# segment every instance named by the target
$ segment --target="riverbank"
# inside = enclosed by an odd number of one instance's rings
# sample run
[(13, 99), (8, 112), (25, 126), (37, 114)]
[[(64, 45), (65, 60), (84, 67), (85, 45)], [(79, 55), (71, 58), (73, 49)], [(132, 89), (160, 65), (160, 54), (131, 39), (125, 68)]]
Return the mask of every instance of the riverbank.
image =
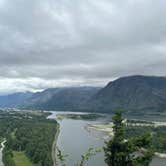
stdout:
[(52, 145), (52, 154), (53, 166), (57, 166), (56, 152), (56, 150), (57, 142), (60, 131), (60, 126), (58, 123), (57, 130), (55, 136), (54, 141)]

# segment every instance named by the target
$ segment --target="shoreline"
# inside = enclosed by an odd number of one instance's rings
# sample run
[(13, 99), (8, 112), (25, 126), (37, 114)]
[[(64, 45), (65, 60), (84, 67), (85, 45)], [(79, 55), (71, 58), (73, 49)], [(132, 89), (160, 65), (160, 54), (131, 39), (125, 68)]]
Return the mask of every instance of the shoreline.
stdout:
[(52, 150), (51, 154), (53, 162), (53, 166), (57, 166), (56, 152), (56, 147), (58, 138), (60, 131), (60, 126), (58, 122), (57, 131), (58, 132), (56, 132), (52, 146)]

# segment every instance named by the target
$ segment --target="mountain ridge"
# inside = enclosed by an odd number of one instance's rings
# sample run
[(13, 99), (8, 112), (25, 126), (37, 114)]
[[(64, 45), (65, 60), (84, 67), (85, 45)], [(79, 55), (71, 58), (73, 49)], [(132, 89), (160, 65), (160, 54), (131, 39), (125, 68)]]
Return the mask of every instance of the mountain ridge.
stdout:
[(111, 113), (117, 109), (122, 109), (129, 113), (144, 113), (153, 112), (151, 113), (160, 112), (166, 112), (166, 77), (156, 76), (133, 75), (135, 76), (131, 76), (121, 77), (113, 81), (109, 82), (106, 86), (102, 88), (98, 87), (75, 87), (53, 88), (49, 88), (41, 92), (31, 93), (26, 96), (24, 93), (20, 98), (18, 94), (10, 97), (6, 97), (7, 99), (12, 100), (16, 96), (15, 100), (6, 102), (6, 104), (3, 103), (3, 97), (0, 96), (0, 107), (9, 105), (10, 106), (16, 107), (24, 109), (30, 109), (53, 110), (59, 110), (68, 111), (66, 110), (97, 112), (106, 112)]
[(84, 103), (100, 89), (99, 87), (65, 87), (63, 88), (50, 88), (45, 90), (41, 92), (35, 93), (26, 101), (20, 104), (21, 109), (22, 108), (35, 109), (56, 110), (64, 110), (79, 109), (83, 103)]
[(166, 109), (166, 77), (150, 76), (134, 75), (136, 76), (132, 76), (122, 77), (114, 81), (110, 82), (103, 88), (94, 96), (92, 98), (89, 102), (90, 108), (96, 110), (96, 111), (100, 111), (100, 109), (106, 112), (112, 111), (120, 108), (126, 110), (130, 112), (138, 111), (142, 112), (157, 111), (165, 111)]

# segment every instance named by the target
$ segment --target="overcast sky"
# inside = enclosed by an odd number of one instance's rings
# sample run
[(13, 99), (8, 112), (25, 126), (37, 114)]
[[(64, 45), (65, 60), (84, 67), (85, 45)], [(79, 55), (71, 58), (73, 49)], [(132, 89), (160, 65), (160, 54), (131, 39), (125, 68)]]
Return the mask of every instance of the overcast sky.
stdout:
[(154, 75), (161, 75), (165, 76), (166, 68), (166, 0), (0, 0), (0, 89), (0, 93), (18, 91), (32, 90), (34, 91), (44, 89), (49, 87), (64, 86), (80, 86), (84, 85), (103, 86), (109, 81), (121, 76), (137, 74)]

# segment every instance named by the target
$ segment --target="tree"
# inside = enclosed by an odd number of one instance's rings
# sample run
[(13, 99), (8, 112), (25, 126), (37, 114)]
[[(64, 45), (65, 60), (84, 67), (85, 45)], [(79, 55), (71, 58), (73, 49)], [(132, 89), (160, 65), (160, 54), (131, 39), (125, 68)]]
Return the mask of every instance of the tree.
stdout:
[(123, 118), (122, 117), (122, 113), (119, 111), (118, 110), (113, 118), (114, 127), (113, 125), (114, 138), (107, 142), (105, 148), (104, 146), (105, 156), (105, 161), (108, 165), (109, 166), (148, 166), (152, 159), (153, 155), (153, 151), (151, 148), (151, 136), (150, 134), (146, 134), (142, 136), (140, 136), (136, 138), (131, 138), (126, 140), (124, 136), (125, 128), (125, 123)]
[[(73, 166), (84, 166), (88, 160), (92, 157), (96, 155), (96, 154), (101, 152), (101, 149), (99, 149), (89, 148), (87, 152), (85, 152), (82, 156), (81, 154), (81, 159), (79, 163), (78, 163)], [(64, 155), (61, 150), (57, 147), (57, 156), (60, 161), (60, 162), (62, 166), (66, 166), (66, 160), (68, 156), (69, 155)]]

